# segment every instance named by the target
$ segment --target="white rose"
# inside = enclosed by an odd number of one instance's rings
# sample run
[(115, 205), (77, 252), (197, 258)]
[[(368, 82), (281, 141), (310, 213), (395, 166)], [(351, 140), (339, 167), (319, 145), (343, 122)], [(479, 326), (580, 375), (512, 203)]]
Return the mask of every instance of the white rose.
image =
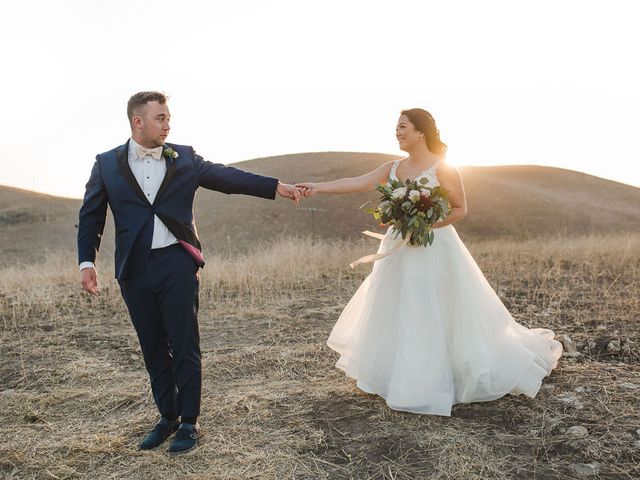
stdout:
[(379, 208), (380, 211), (384, 212), (388, 210), (390, 206), (390, 202), (386, 200), (380, 203)]
[(413, 202), (415, 202), (419, 199), (421, 195), (419, 191), (417, 190), (411, 190), (409, 194), (409, 200)]
[(392, 194), (392, 198), (396, 199), (400, 199), (405, 197), (404, 196), (406, 195), (406, 187), (403, 187), (393, 190)]

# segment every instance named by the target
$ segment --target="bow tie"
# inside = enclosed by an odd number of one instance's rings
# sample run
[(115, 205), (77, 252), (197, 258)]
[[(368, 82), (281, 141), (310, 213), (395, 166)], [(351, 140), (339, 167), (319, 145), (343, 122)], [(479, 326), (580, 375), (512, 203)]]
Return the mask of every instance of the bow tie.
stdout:
[(147, 156), (151, 156), (157, 160), (160, 160), (162, 156), (162, 146), (157, 147), (152, 149), (139, 146), (136, 146), (136, 153), (138, 158), (141, 159)]

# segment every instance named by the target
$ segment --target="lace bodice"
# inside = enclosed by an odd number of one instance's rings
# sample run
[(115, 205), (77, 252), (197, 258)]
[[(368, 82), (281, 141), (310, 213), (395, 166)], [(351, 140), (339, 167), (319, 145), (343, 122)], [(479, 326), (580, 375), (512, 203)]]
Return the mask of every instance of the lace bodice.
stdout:
[[(436, 162), (433, 166), (419, 174), (414, 180), (419, 180), (424, 177), (428, 180), (427, 184), (425, 186), (432, 188), (440, 185), (440, 184), (436, 175), (436, 172), (439, 162)], [(389, 176), (389, 180), (399, 180), (396, 174), (397, 167), (402, 160), (396, 160), (393, 164), (390, 171)]]

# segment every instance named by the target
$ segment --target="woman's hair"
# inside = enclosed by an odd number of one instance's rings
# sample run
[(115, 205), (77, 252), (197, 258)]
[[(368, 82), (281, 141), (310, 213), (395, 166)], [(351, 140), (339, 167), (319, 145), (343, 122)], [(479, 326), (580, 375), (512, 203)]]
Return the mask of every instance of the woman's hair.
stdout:
[(440, 133), (433, 117), (430, 113), (423, 109), (417, 108), (412, 108), (414, 109), (403, 110), (400, 115), (405, 115), (418, 131), (424, 134), (427, 147), (431, 152), (444, 155), (448, 149), (447, 145), (440, 140)]

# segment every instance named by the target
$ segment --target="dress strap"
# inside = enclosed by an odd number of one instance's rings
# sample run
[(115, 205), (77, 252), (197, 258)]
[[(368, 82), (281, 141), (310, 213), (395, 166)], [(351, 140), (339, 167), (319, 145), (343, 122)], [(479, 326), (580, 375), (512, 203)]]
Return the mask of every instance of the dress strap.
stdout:
[(389, 174), (389, 178), (392, 179), (397, 179), (396, 171), (401, 159), (397, 159), (399, 160), (394, 161)]

